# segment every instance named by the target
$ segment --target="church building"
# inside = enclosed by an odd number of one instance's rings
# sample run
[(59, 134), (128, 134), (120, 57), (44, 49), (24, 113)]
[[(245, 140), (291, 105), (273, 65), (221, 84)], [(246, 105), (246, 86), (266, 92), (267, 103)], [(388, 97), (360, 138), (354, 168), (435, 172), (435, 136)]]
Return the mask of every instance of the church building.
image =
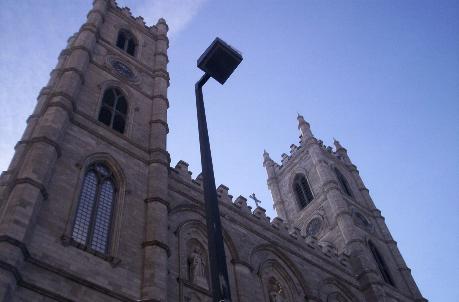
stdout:
[[(8, 168), (0, 177), (0, 301), (27, 302), (69, 301), (82, 302), (122, 301), (131, 302), (212, 302), (203, 196), (202, 177), (192, 178), (185, 160), (172, 167), (166, 143), (169, 130), (167, 121), (169, 76), (168, 71), (168, 26), (163, 18), (153, 26), (146, 26), (142, 17), (133, 17), (128, 8), (120, 8), (114, 0), (95, 0), (80, 30), (69, 38), (67, 46), (62, 52), (46, 86), (40, 91), (35, 109), (28, 119), (26, 128), (15, 148), (15, 154)], [(326, 146), (314, 135), (308, 122), (299, 114), (300, 144), (291, 146), (288, 154), (283, 154), (281, 163), (274, 162), (265, 150), (262, 163), (267, 172), (267, 181), (278, 217), (270, 219), (262, 207), (250, 208), (245, 197), (233, 198), (224, 184), (217, 187), (232, 301), (247, 302), (425, 302), (382, 216), (343, 146), (335, 140), (335, 148)]]

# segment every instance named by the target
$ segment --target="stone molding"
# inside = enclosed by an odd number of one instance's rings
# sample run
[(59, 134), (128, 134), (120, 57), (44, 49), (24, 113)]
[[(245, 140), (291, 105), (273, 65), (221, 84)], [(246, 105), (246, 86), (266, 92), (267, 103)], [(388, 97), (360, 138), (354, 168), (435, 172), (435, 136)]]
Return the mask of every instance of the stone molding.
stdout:
[(79, 33), (86, 31), (88, 31), (96, 35), (98, 34), (98, 32), (97, 28), (94, 24), (90, 23), (86, 23), (82, 25), (79, 30)]
[(157, 246), (165, 250), (167, 254), (168, 258), (169, 257), (171, 256), (171, 252), (169, 246), (163, 242), (158, 240), (153, 240), (149, 241), (145, 241), (142, 243), (142, 247), (144, 248), (150, 246)]
[(169, 107), (169, 102), (168, 98), (162, 95), (158, 95), (160, 94), (156, 95), (153, 95), (152, 97), (153, 101), (154, 99), (158, 99), (163, 100), (166, 104), (168, 110)]
[(87, 13), (86, 18), (89, 18), (90, 14), (94, 13), (98, 14), (101, 18), (102, 19), (102, 23), (106, 22), (105, 21), (105, 14), (102, 10), (93, 8), (94, 9), (92, 9)]
[(148, 165), (155, 164), (160, 164), (167, 168), (170, 168), (169, 162), (164, 160), (158, 159), (153, 159), (148, 161)]
[[(63, 108), (69, 115), (71, 117), (76, 108), (75, 101), (74, 97), (64, 92), (59, 91), (55, 91), (50, 93), (42, 109), (40, 114), (43, 115), (49, 107), (55, 106)], [(61, 97), (65, 99), (70, 103), (71, 107), (72, 108), (69, 108), (60, 102), (53, 102), (52, 100), (57, 97)]]
[(59, 68), (60, 73), (60, 77), (62, 77), (63, 74), (69, 72), (75, 72), (79, 77), (82, 85), (84, 85), (85, 80), (84, 79), (84, 75), (82, 71), (74, 67), (68, 67), (60, 69)]
[(15, 149), (20, 145), (24, 144), (25, 145), (31, 145), (37, 143), (42, 143), (47, 144), (53, 147), (54, 148), (58, 158), (61, 157), (62, 151), (61, 153), (61, 149), (58, 143), (55, 141), (45, 136), (41, 136), (39, 137), (34, 137), (28, 140), (21, 140), (16, 144)]
[(149, 197), (151, 198), (147, 198), (143, 201), (146, 203), (150, 203), (157, 202), (162, 204), (167, 207), (167, 211), (170, 212), (170, 203), (162, 198), (158, 197)]
[(48, 196), (48, 194), (45, 186), (41, 183), (31, 178), (27, 177), (25, 178), (18, 178), (13, 181), (12, 186), (12, 190), (16, 185), (23, 184), (27, 184), (31, 185), (39, 190), (44, 200), (47, 200)]
[(68, 48), (67, 47), (69, 57), (73, 52), (77, 50), (81, 50), (87, 53), (88, 56), (90, 61), (92, 61), (92, 54), (91, 50), (84, 46), (72, 46)]
[(236, 259), (232, 259), (231, 262), (232, 264), (237, 265), (245, 266), (252, 274), (254, 272), (254, 268), (247, 262), (240, 260)]
[(87, 252), (100, 258), (108, 262), (113, 266), (111, 267), (116, 267), (121, 261), (122, 260), (109, 254), (105, 254), (97, 251), (84, 244), (77, 242), (72, 238), (68, 236), (62, 234), (61, 238), (61, 242), (63, 246), (68, 246), (70, 245), (77, 248)]
[(170, 133), (169, 132), (169, 130), (168, 123), (162, 120), (158, 119), (154, 119), (149, 122), (151, 124), (161, 124), (166, 130), (166, 134)]

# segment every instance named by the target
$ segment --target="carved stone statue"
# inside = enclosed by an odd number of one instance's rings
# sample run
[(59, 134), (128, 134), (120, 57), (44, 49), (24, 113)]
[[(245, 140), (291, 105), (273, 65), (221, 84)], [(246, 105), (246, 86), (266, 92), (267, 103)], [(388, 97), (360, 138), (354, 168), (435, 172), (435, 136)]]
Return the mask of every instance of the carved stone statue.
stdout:
[(284, 298), (284, 294), (283, 289), (281, 285), (278, 281), (274, 280), (273, 281), (270, 287), (269, 296), (270, 302), (282, 302), (286, 301)]
[(190, 254), (188, 258), (189, 270), (190, 276), (190, 281), (199, 286), (206, 288), (208, 288), (207, 280), (206, 275), (206, 268), (205, 261), (199, 248), (195, 247)]

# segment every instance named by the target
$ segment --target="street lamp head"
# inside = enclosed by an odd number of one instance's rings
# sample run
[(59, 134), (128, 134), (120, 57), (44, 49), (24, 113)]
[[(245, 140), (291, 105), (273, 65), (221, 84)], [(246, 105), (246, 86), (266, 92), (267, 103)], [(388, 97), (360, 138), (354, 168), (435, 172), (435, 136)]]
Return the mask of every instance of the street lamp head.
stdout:
[(209, 75), (221, 84), (224, 84), (243, 59), (241, 54), (221, 39), (217, 37), (212, 43), (200, 57), (197, 62), (197, 66), (207, 74)]

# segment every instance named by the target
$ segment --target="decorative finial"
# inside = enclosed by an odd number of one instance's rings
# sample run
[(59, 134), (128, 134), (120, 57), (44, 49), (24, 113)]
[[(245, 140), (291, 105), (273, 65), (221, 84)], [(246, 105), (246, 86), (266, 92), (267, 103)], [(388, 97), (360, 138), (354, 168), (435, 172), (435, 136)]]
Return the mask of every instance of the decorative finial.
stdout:
[(270, 156), (268, 152), (267, 153), (266, 149), (264, 149), (263, 156), (265, 159), (270, 158)]
[(333, 137), (335, 148), (336, 146), (336, 150), (343, 149), (344, 149), (340, 143), (337, 139)]
[(160, 18), (160, 20), (159, 18), (156, 25), (157, 27), (162, 26), (164, 26), (164, 29), (166, 33), (169, 29), (168, 25), (167, 24), (167, 23), (164, 18)]

